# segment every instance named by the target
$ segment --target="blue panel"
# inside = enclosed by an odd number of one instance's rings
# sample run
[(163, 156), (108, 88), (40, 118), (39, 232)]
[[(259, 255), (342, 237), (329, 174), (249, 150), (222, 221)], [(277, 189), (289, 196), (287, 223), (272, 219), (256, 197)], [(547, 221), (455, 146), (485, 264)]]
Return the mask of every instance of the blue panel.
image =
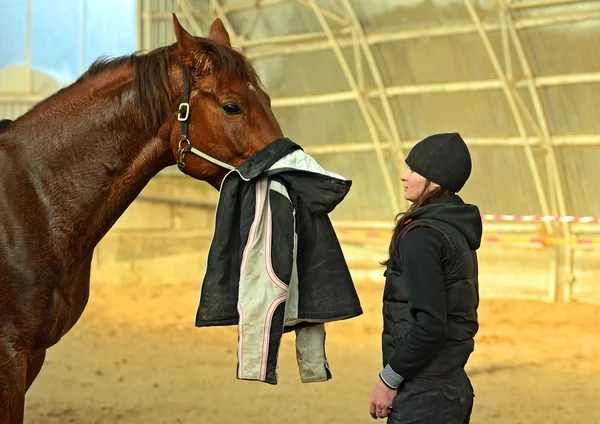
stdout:
[(0, 69), (12, 64), (17, 65), (21, 65), (25, 64), (26, 35), (26, 0), (0, 0)]
[(55, 1), (39, 0), (31, 0), (32, 10), (32, 68), (50, 75), (61, 84), (66, 84), (75, 79), (81, 72), (80, 58), (81, 46), (81, 2), (70, 0)]
[(135, 49), (136, 21), (136, 0), (87, 0), (86, 21), (86, 43), (85, 62), (87, 67), (100, 56), (119, 56), (133, 53)]
[[(136, 0), (31, 0), (31, 65), (34, 70), (48, 74), (62, 84), (69, 84), (85, 71), (90, 64), (100, 56), (118, 56), (131, 53), (135, 50), (136, 30)], [(12, 65), (25, 65), (26, 25), (26, 0), (0, 0), (0, 68)]]

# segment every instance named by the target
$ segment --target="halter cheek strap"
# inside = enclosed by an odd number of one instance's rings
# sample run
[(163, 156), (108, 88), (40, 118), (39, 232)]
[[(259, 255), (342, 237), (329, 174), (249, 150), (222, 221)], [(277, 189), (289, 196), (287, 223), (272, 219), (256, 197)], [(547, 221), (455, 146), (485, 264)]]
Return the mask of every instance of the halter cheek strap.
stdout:
[(190, 83), (189, 70), (186, 66), (182, 66), (183, 78), (183, 100), (179, 107), (177, 119), (181, 122), (181, 138), (179, 142), (177, 156), (177, 167), (181, 172), (186, 173), (184, 167), (185, 169), (184, 157), (186, 153), (191, 153), (205, 160), (228, 170), (232, 170), (236, 168), (228, 163), (220, 160), (192, 146), (188, 138), (190, 107), (189, 101), (190, 95)]

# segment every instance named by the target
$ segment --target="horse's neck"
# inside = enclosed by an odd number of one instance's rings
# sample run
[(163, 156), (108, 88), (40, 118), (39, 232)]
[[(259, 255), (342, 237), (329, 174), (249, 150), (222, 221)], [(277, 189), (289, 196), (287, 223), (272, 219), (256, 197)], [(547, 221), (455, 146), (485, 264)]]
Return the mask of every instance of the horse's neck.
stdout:
[[(143, 120), (133, 103), (132, 85), (127, 83), (132, 79), (132, 70), (124, 70), (121, 74), (112, 78), (100, 76), (93, 80), (79, 83), (65, 90), (46, 104), (41, 104), (19, 122), (24, 152), (32, 180), (47, 209), (48, 220), (53, 234), (61, 240), (64, 248), (76, 248), (83, 254), (89, 253), (154, 175), (170, 163), (167, 134), (153, 135), (142, 127)], [(109, 93), (108, 89), (119, 85), (123, 87), (120, 93)]]

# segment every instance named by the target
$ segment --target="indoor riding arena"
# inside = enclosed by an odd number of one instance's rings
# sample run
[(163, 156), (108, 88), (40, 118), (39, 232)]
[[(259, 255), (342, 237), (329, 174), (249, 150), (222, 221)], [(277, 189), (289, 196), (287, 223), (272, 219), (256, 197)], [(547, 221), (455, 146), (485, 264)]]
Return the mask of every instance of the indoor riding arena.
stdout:
[(95, 248), (92, 264), (89, 302), (79, 321), (47, 354), (43, 368), (26, 395), (25, 420), (26, 424), (115, 423), (347, 424), (372, 422), (368, 404), (382, 367), (381, 352), (383, 273), (395, 216), (409, 206), (403, 195), (404, 157), (415, 143), (433, 133), (459, 132), (469, 146), (473, 163), (472, 175), (460, 195), (466, 202), (479, 206), (484, 230), (479, 256), (479, 330), (467, 368), (475, 393), (472, 424), (600, 424), (600, 62), (600, 1), (567, 0), (0, 0), (0, 119), (17, 119), (34, 105), (73, 82), (100, 56), (119, 56), (175, 43), (172, 11), (191, 35), (207, 37), (212, 22), (220, 17), (234, 46), (249, 58), (271, 99), (271, 106), (285, 136), (302, 146), (323, 168), (354, 181), (348, 195), (329, 215), (347, 261), (364, 312), (361, 316), (326, 324), (326, 354), (333, 378), (325, 382), (301, 383), (297, 361), (294, 331), (283, 335), (278, 358), (278, 385), (237, 379), (238, 326), (195, 327), (195, 321), (220, 192), (170, 166), (155, 176)]

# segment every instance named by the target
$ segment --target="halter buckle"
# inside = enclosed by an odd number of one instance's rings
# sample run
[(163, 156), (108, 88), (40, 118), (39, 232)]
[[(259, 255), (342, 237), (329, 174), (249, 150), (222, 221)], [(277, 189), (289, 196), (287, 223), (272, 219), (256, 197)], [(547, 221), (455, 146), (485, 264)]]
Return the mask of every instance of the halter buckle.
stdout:
[[(178, 113), (177, 117), (179, 121), (183, 122), (188, 120), (190, 109), (190, 104), (186, 102), (184, 102), (180, 104)], [(182, 113), (184, 114), (182, 117)]]

